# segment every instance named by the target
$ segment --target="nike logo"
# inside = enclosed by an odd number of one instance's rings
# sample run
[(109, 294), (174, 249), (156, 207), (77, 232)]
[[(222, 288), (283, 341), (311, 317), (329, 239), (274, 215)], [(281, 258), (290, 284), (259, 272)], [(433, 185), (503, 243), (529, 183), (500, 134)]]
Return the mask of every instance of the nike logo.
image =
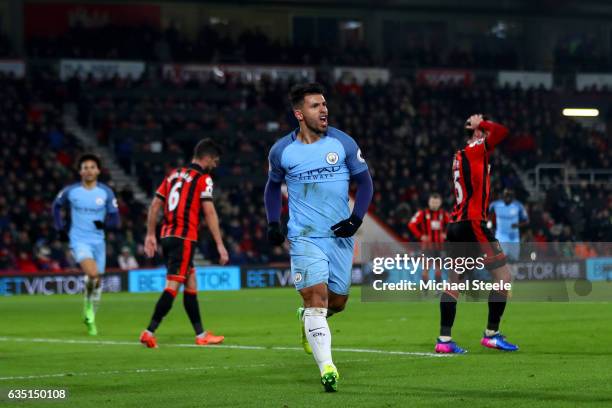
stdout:
[(288, 166), (288, 170), (291, 171), (297, 167), (299, 165), (296, 165), (292, 166)]
[(320, 329), (322, 329), (325, 327), (319, 327), (321, 328), (309, 329), (308, 330), (309, 333)]

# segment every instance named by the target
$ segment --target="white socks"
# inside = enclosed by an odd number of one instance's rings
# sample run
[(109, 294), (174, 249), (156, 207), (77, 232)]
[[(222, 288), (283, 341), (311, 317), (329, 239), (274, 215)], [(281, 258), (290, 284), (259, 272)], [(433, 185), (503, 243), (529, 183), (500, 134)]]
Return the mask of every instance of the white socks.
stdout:
[(101, 277), (98, 277), (97, 288), (96, 285), (96, 280), (92, 279), (86, 274), (84, 278), (85, 291), (84, 295), (87, 302), (93, 302), (94, 309), (97, 310), (101, 298), (102, 290), (102, 286)]
[(325, 365), (334, 365), (332, 360), (331, 351), (331, 333), (326, 319), (327, 313), (327, 308), (306, 308), (303, 317), (306, 336), (312, 349), (314, 358), (322, 374)]
[(499, 331), (493, 330), (485, 329), (485, 336), (487, 337), (491, 337), (499, 333)]
[(95, 281), (92, 279), (87, 275), (85, 275), (84, 280), (84, 294), (87, 301), (91, 301), (93, 296)]

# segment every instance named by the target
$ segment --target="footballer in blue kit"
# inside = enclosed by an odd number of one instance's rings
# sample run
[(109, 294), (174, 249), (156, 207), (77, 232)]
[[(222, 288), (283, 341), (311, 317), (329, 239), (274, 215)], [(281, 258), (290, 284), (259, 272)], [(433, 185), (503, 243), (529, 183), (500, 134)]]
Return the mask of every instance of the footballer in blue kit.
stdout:
[[(119, 215), (117, 201), (112, 190), (106, 185), (97, 181), (100, 171), (100, 162), (96, 155), (86, 154), (79, 159), (78, 165), (81, 182), (70, 185), (60, 191), (53, 203), (53, 210), (54, 226), (61, 236), (68, 239), (73, 256), (85, 273), (85, 295), (83, 313), (86, 326), (90, 335), (97, 335), (97, 329), (95, 323), (95, 309), (101, 295), (101, 285), (100, 274), (104, 273), (106, 264), (105, 233), (105, 228), (117, 228), (119, 224)], [(63, 208), (69, 216), (69, 222), (65, 221), (62, 213)]]
[[(367, 165), (355, 140), (345, 133), (328, 125), (328, 110), (323, 88), (318, 83), (295, 85), (289, 94), (294, 115), (299, 123), (299, 128), (280, 139), (274, 144), (269, 153), (269, 174), (264, 196), (268, 221), (268, 240), (275, 245), (280, 245), (286, 240), (280, 225), (281, 201), (281, 182), (285, 182), (288, 190), (289, 216), (287, 236), (290, 246), (291, 270), (294, 283), (303, 300), (303, 307), (298, 309), (304, 350), (313, 355), (321, 373), (321, 381), (326, 391), (336, 391), (339, 376), (331, 355), (331, 334), (327, 321), (333, 314), (343, 310), (348, 299), (351, 277), (354, 242), (352, 237), (359, 227), (371, 201), (373, 190), (372, 180)], [(352, 213), (349, 207), (349, 184), (352, 180), (356, 185), (355, 205)]]
[(526, 226), (529, 222), (527, 212), (522, 204), (514, 198), (514, 192), (510, 189), (505, 189), (503, 193), (503, 199), (492, 202), (489, 207), (489, 212), (495, 215), (495, 237), (500, 243), (504, 252), (509, 259), (518, 260), (520, 253), (520, 228)]

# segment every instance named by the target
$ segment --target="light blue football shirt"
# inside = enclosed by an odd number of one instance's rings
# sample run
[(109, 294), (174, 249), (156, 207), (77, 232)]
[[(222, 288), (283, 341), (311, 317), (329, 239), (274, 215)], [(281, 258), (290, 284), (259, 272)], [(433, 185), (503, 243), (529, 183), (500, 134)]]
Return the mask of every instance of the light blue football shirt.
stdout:
[(298, 129), (278, 140), (271, 149), (269, 155), (270, 172), (269, 176), (272, 181), (280, 182), (285, 180), (288, 189), (289, 207), (288, 237), (334, 237), (331, 226), (349, 217), (349, 187), (350, 177), (369, 169), (354, 139), (345, 133), (333, 127), (328, 127), (327, 133), (314, 143), (305, 144), (297, 139)]
[(99, 243), (104, 241), (104, 231), (100, 230), (95, 227), (94, 221), (100, 221), (104, 222), (107, 214), (118, 213), (118, 208), (117, 201), (113, 192), (107, 185), (98, 182), (95, 187), (91, 189), (87, 189), (80, 183), (76, 183), (66, 187), (57, 195), (56, 200), (62, 207), (68, 207), (70, 211), (71, 224), (69, 234), (70, 242), (75, 243), (79, 242), (86, 243)]
[(514, 199), (508, 206), (503, 200), (496, 200), (490, 204), (489, 211), (494, 211), (496, 219), (496, 231), (495, 235), (497, 240), (501, 242), (520, 242), (520, 232), (518, 228), (512, 228), (512, 225), (525, 221), (529, 218), (523, 205)]

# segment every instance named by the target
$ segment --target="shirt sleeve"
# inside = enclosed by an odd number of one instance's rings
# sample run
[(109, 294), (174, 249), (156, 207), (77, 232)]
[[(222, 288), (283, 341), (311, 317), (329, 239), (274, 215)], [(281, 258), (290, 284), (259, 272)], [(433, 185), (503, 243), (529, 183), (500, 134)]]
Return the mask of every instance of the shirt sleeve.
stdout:
[(446, 211), (443, 210), (443, 217), (442, 217), (444, 225), (445, 227), (450, 221), (450, 214)]
[(214, 184), (212, 179), (210, 175), (206, 175), (201, 179), (200, 200), (203, 201), (208, 201), (213, 200), (213, 194)]
[(490, 213), (495, 211), (495, 207), (496, 203), (494, 202), (492, 202), (489, 206), (489, 211)]
[(269, 179), (275, 182), (280, 182), (284, 180), (285, 176), (285, 171), (281, 165), (281, 161), (282, 149), (279, 148), (278, 145), (274, 145), (270, 151), (268, 159), (269, 159), (269, 170), (268, 175)]
[(523, 222), (528, 220), (529, 219), (528, 214), (525, 208), (522, 204), (519, 204), (519, 220)]
[(71, 189), (71, 186), (68, 186), (64, 188), (59, 192), (54, 200), (53, 205), (64, 206), (68, 203), (68, 193)]
[(423, 213), (420, 209), (412, 218), (408, 225), (410, 231), (414, 236), (417, 240), (420, 240), (422, 235), (421, 226), (422, 221), (423, 217)]
[(165, 201), (167, 196), (168, 183), (167, 178), (168, 177), (165, 177), (156, 191), (156, 196), (162, 200)]
[(109, 214), (118, 213), (118, 203), (115, 195), (111, 188), (107, 187), (106, 189), (107, 193), (106, 206), (106, 213)]
[(65, 228), (66, 226), (61, 214), (61, 209), (69, 203), (69, 192), (71, 188), (70, 186), (61, 190), (56, 197), (52, 205), (52, 209), (55, 229), (59, 231)]
[(345, 161), (351, 175), (358, 174), (369, 169), (360, 149), (354, 139), (348, 135), (343, 133), (339, 138), (342, 143), (344, 147), (346, 156)]
[(508, 134), (509, 129), (500, 124), (494, 122), (486, 121), (482, 121), (479, 127), (489, 133), (485, 140), (486, 147), (489, 151), (493, 151), (496, 145), (505, 139)]

